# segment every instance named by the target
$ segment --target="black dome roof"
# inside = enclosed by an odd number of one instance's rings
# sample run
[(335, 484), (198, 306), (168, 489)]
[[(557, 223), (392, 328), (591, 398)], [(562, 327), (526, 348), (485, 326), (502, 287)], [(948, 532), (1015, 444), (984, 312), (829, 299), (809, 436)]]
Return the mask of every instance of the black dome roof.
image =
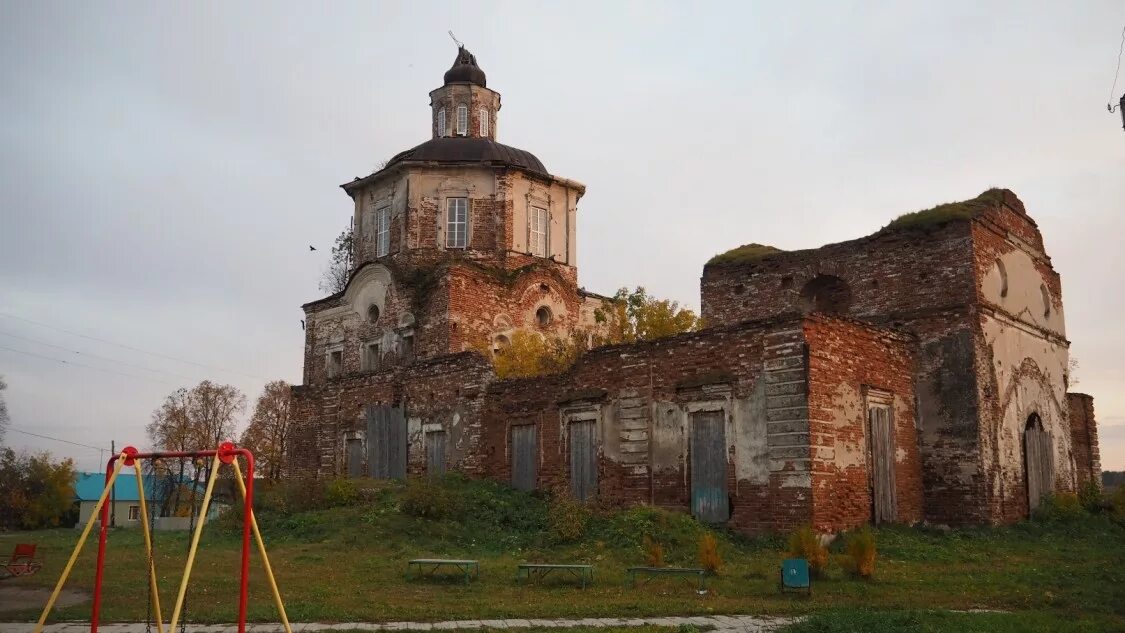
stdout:
[(463, 82), (471, 83), (486, 88), (486, 76), (483, 70), (478, 66), (474, 55), (463, 47), (459, 47), (457, 56), (452, 66), (444, 75), (444, 84)]
[(407, 161), (493, 165), (514, 167), (546, 175), (550, 175), (541, 161), (530, 152), (498, 143), (486, 138), (440, 137), (428, 141), (396, 155), (388, 161), (387, 167)]

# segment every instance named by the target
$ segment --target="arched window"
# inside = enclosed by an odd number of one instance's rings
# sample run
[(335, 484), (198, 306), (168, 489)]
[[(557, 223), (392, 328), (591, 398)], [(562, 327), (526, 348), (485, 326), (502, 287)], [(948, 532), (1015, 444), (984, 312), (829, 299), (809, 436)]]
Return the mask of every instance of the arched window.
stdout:
[(489, 116), (487, 108), (479, 108), (479, 133), (482, 138), (488, 136), (489, 132)]
[(467, 106), (463, 104), (457, 106), (456, 133), (463, 136), (467, 134), (468, 126), (468, 115)]
[(377, 322), (380, 315), (380, 311), (378, 305), (374, 304), (369, 305), (368, 312), (368, 321), (373, 324)]
[(1046, 286), (1041, 284), (1040, 288), (1043, 302), (1043, 315), (1045, 318), (1050, 316), (1051, 312), (1051, 297), (1049, 292)]
[(818, 275), (803, 287), (800, 294), (800, 306), (803, 313), (815, 312), (838, 313), (845, 313), (850, 306), (852, 297), (848, 284), (842, 279), (833, 275)]
[(446, 116), (445, 109), (443, 108), (438, 111), (437, 118), (437, 136), (442, 137), (446, 136)]
[(1008, 292), (1008, 278), (1004, 264), (1001, 260), (997, 259), (996, 264), (998, 269), (1000, 280), (1000, 297), (1003, 298), (1007, 296)]

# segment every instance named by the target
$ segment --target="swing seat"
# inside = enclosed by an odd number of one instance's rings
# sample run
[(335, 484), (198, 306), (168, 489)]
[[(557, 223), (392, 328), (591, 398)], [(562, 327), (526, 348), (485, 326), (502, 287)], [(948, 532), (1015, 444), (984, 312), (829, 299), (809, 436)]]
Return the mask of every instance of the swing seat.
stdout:
[(0, 568), (0, 579), (4, 579), (19, 576), (32, 575), (41, 569), (42, 565), (41, 561), (36, 555), (36, 549), (38, 547), (34, 544), (17, 544), (10, 557), (9, 561), (4, 567)]

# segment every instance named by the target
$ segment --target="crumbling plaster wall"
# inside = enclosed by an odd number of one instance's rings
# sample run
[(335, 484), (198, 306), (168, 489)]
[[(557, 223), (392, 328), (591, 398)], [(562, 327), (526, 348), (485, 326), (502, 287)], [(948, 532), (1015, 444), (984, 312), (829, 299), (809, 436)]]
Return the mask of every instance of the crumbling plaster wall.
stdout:
[(1029, 506), (1024, 451), (1024, 432), (1030, 415), (1037, 414), (1050, 438), (1055, 491), (1075, 491), (1076, 479), (1067, 396), (1069, 343), (1066, 339), (1060, 281), (1042, 247), (1042, 239), (1033, 221), (1026, 215), (1017, 199), (974, 222), (974, 247), (980, 282), (980, 369), (985, 378), (981, 383), (982, 419), (980, 438), (983, 468), (988, 477), (991, 521), (1011, 521), (1027, 516)]

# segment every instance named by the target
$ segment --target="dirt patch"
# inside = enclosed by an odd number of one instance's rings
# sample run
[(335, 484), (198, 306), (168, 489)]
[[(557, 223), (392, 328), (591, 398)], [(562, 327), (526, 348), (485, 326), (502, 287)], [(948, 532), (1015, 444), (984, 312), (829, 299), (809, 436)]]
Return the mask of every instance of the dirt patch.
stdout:
[[(0, 586), (0, 612), (23, 610), (34, 608), (41, 608), (46, 604), (52, 589), (36, 587)], [(90, 599), (90, 595), (84, 591), (68, 589), (63, 589), (55, 603), (55, 609), (83, 603)]]

